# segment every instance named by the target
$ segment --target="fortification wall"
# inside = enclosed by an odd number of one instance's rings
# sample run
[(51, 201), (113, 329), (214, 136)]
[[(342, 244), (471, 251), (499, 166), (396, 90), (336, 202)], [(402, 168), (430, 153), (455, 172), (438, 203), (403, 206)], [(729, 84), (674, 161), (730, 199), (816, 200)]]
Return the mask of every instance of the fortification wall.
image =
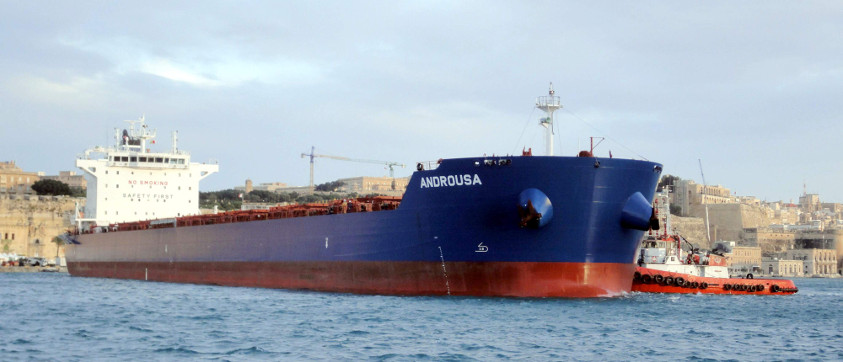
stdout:
[[(743, 229), (748, 228), (767, 227), (771, 222), (769, 215), (760, 206), (754, 205), (738, 204), (712, 204), (708, 205), (709, 222), (712, 232), (711, 239), (717, 241), (744, 241)], [(705, 218), (705, 205), (693, 205), (690, 210), (690, 215), (699, 218)]]
[(53, 238), (67, 230), (71, 225), (71, 218), (75, 210), (76, 203), (79, 202), (80, 208), (84, 206), (85, 199), (81, 198), (26, 195), (2, 195), (0, 199), (0, 253), (15, 254), (27, 256), (37, 256), (49, 258), (54, 258), (57, 254), (63, 257), (63, 249), (52, 242)]
[(691, 217), (682, 217), (674, 215), (671, 215), (671, 222), (673, 230), (695, 246), (705, 249), (710, 249), (711, 246), (707, 243), (705, 224), (703, 218)]

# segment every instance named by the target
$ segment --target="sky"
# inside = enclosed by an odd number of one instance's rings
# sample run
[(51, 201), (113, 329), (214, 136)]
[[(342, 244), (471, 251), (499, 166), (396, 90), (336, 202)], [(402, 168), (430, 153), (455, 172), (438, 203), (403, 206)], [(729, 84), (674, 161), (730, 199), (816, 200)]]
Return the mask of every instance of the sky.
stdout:
[[(169, 150), (172, 131), (178, 131), (178, 146), (199, 162), (219, 162), (220, 171), (201, 182), (203, 192), (242, 186), (246, 179), (303, 186), (309, 184), (309, 161), (300, 155), (314, 148), (318, 154), (405, 163), (394, 175), (410, 176), (417, 162), (442, 158), (519, 154), (524, 146), (540, 156), (546, 148), (535, 97), (547, 95), (550, 82), (564, 107), (554, 113), (556, 155), (571, 155), (588, 148), (589, 136), (606, 138), (595, 150), (596, 155), (650, 160), (664, 164), (664, 173), (702, 182), (700, 164), (707, 184), (720, 184), (738, 194), (768, 201), (795, 200), (804, 192), (819, 194), (823, 202), (843, 202), (843, 3), (838, 1), (352, 1), (0, 1), (0, 161), (14, 161), (26, 171), (44, 171), (47, 175), (74, 169), (75, 158), (90, 147), (113, 145), (114, 128), (127, 128), (127, 121), (142, 117), (159, 133), (153, 151)], [(316, 158), (315, 184), (356, 176), (387, 176), (384, 165)]]

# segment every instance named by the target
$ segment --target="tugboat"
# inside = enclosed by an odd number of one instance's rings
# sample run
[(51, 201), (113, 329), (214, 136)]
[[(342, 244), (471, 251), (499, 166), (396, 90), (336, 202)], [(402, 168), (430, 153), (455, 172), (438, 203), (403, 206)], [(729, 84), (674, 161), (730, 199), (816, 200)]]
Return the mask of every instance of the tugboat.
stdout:
[(653, 210), (653, 218), (662, 222), (663, 230), (659, 233), (658, 223), (653, 223), (656, 234), (651, 230), (649, 235), (643, 240), (638, 257), (631, 290), (640, 292), (657, 293), (668, 293), (737, 294), (787, 295), (796, 293), (798, 289), (791, 280), (781, 279), (757, 279), (751, 274), (747, 274), (745, 278), (736, 278), (730, 277), (724, 253), (731, 252), (725, 244), (719, 243), (710, 251), (702, 251), (680, 236), (670, 230), (669, 213), (664, 210), (667, 203), (667, 195), (662, 193), (657, 195)]

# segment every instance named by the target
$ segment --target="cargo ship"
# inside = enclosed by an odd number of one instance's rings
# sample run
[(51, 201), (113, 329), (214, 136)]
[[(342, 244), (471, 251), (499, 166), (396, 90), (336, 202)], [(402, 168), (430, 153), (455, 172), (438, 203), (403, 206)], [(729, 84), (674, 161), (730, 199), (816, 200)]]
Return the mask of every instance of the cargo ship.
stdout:
[(642, 242), (633, 279), (632, 290), (637, 292), (668, 293), (735, 294), (782, 295), (794, 294), (799, 290), (791, 280), (783, 279), (768, 279), (756, 278), (751, 273), (739, 278), (730, 276), (725, 253), (729, 252), (728, 247), (719, 243), (710, 251), (701, 251), (671, 229), (667, 194), (661, 193), (655, 197), (654, 212), (661, 230), (650, 230), (648, 235)]
[(88, 151), (76, 161), (89, 178), (88, 202), (75, 230), (65, 236), (68, 271), (75, 276), (367, 294), (541, 297), (591, 297), (616, 296), (630, 291), (635, 267), (631, 261), (653, 215), (652, 198), (663, 166), (649, 161), (613, 158), (553, 156), (552, 147), (552, 116), (561, 105), (551, 89), (548, 96), (538, 97), (536, 106), (549, 114), (540, 121), (548, 133), (547, 156), (531, 155), (456, 158), (418, 164), (402, 197), (368, 197), (317, 204), (282, 206), (268, 209), (198, 215), (198, 180), (218, 171), (218, 165), (191, 163), (188, 154), (174, 148), (171, 153), (150, 154), (145, 145), (153, 136), (145, 125), (122, 132), (115, 147), (97, 150), (105, 156), (93, 160)]

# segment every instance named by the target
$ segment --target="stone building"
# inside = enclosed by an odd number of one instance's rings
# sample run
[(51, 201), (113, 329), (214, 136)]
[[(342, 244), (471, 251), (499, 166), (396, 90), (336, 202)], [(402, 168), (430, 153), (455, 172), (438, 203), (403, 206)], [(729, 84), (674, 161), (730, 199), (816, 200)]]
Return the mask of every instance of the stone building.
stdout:
[[(803, 213), (807, 214), (811, 214), (815, 212), (820, 210), (821, 204), (818, 194), (808, 194), (806, 193), (799, 197), (799, 206)], [(805, 221), (811, 221), (809, 220), (802, 220)]]
[(680, 216), (692, 216), (699, 217), (699, 215), (691, 215), (691, 209), (693, 205), (737, 203), (737, 200), (731, 196), (730, 190), (719, 185), (713, 186), (705, 186), (698, 184), (691, 180), (679, 180), (674, 185), (672, 200), (672, 205), (680, 207)]
[(59, 181), (64, 183), (68, 185), (71, 189), (78, 190), (85, 190), (87, 187), (87, 181), (83, 175), (77, 175), (75, 171), (60, 171), (58, 175), (51, 175), (41, 176), (41, 179), (49, 179)]
[(772, 223), (784, 225), (791, 224), (797, 224), (799, 221), (799, 216), (801, 212), (798, 205), (792, 203), (778, 202), (771, 202), (762, 204), (772, 211), (771, 220)]
[(247, 179), (245, 182), (245, 186), (235, 186), (234, 189), (238, 191), (243, 191), (244, 193), (248, 193), (254, 191), (284, 192), (289, 187), (286, 183), (278, 182), (266, 183), (262, 183), (254, 185), (251, 179)]
[(730, 275), (745, 275), (749, 273), (754, 273), (758, 271), (762, 264), (761, 247), (733, 246), (731, 254), (727, 254), (726, 257)]
[(26, 172), (15, 165), (15, 161), (11, 161), (7, 162), (0, 162), (0, 193), (8, 193), (30, 194), (34, 193), (30, 186), (40, 179), (37, 173), (33, 172)]
[(803, 264), (803, 260), (792, 260), (772, 258), (766, 258), (762, 260), (762, 272), (768, 276), (783, 277), (800, 277), (804, 275)]
[(777, 229), (769, 227), (757, 227), (753, 228), (745, 228), (743, 234), (744, 244), (748, 246), (757, 246), (761, 248), (762, 256), (767, 257), (772, 257), (781, 254), (788, 250), (792, 249), (796, 236), (796, 232), (783, 229)]
[(403, 195), (410, 178), (373, 177), (368, 177), (364, 176), (362, 177), (347, 178), (336, 180), (344, 184), (339, 191), (346, 192), (355, 192), (361, 195), (373, 193), (382, 194), (392, 196), (398, 196)]
[(810, 276), (816, 275), (821, 276), (828, 276), (838, 274), (837, 265), (837, 259), (835, 250), (829, 249), (794, 249), (786, 252), (786, 259), (799, 260), (803, 261), (803, 275)]

